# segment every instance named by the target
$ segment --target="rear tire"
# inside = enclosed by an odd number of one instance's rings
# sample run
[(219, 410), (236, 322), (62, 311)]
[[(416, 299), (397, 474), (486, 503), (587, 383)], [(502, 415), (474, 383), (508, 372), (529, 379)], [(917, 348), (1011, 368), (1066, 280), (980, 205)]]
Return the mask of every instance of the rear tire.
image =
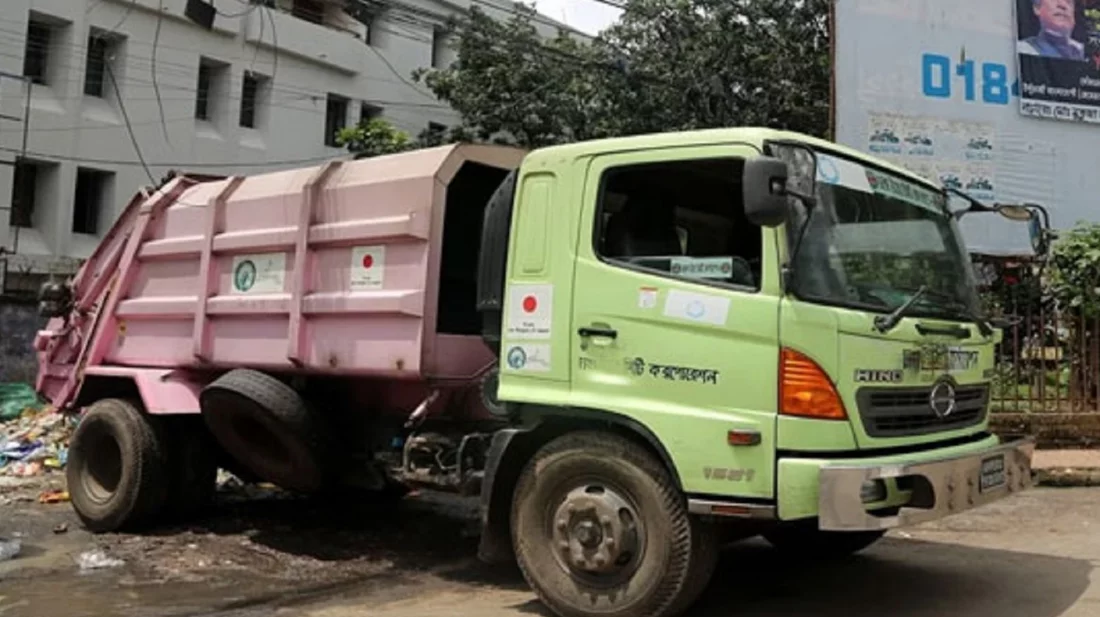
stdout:
[(325, 487), (328, 470), (328, 433), (321, 420), (294, 389), (273, 377), (255, 370), (237, 369), (227, 373), (206, 387), (200, 397), (202, 416), (211, 433), (224, 449), (250, 471), (265, 480), (290, 490), (302, 493), (313, 493)]
[(817, 528), (815, 519), (811, 521), (780, 525), (761, 534), (772, 546), (779, 550), (801, 558), (828, 560), (842, 558), (859, 552), (869, 547), (885, 535), (886, 531), (860, 531), (852, 532), (824, 531)]
[(164, 505), (166, 492), (164, 477), (164, 449), (149, 419), (133, 402), (117, 399), (103, 399), (93, 404), (83, 416), (71, 440), (66, 475), (71, 501), (85, 528), (95, 533), (137, 528), (150, 521)]
[(597, 432), (569, 433), (547, 444), (529, 462), (519, 478), (513, 498), (511, 527), (517, 561), (526, 579), (544, 604), (563, 617), (589, 617), (595, 613), (608, 617), (672, 617), (691, 606), (712, 576), (718, 552), (713, 528), (688, 515), (684, 501), (664, 466), (642, 447), (618, 435)]

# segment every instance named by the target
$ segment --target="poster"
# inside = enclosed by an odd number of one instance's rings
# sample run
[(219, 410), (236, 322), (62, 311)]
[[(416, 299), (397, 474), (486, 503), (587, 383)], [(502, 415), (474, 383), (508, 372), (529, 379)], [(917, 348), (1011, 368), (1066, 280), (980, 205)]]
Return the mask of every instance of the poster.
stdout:
[(1017, 26), (1016, 47), (1019, 77), (1020, 110), (1023, 115), (1066, 121), (1100, 123), (1100, 0), (1008, 0), (1015, 3)]

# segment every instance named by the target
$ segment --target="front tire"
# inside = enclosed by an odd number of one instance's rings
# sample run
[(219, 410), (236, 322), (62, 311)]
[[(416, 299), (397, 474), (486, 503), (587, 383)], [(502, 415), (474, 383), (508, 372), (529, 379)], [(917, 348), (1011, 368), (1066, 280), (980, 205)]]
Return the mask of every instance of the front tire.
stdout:
[(84, 526), (95, 534), (139, 527), (160, 511), (165, 501), (164, 450), (150, 419), (133, 402), (117, 399), (104, 399), (92, 404), (82, 418), (71, 440), (66, 478), (72, 504)]
[(511, 519), (513, 543), (521, 571), (542, 602), (562, 617), (671, 617), (690, 607), (713, 574), (717, 555), (716, 538), (711, 527), (688, 515), (683, 497), (675, 487), (666, 468), (645, 449), (619, 435), (597, 432), (570, 433), (547, 444), (534, 456), (520, 476), (514, 493)]

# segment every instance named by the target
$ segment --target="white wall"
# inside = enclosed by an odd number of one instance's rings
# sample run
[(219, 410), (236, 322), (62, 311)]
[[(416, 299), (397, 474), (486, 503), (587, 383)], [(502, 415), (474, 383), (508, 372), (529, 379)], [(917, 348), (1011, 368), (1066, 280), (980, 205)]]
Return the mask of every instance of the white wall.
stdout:
[[(58, 22), (50, 48), (48, 85), (33, 85), (28, 123), (28, 157), (57, 164), (40, 181), (33, 227), (18, 230), (18, 260), (42, 269), (89, 255), (110, 223), (138, 188), (151, 183), (146, 170), (141, 166), (123, 115), (124, 108), (141, 151), (156, 181), (170, 169), (221, 174), (248, 173), (315, 164), (317, 160), (344, 155), (344, 150), (324, 146), (326, 96), (331, 92), (351, 99), (347, 123), (358, 121), (361, 101), (383, 108), (384, 118), (414, 135), (431, 123), (454, 124), (458, 116), (408, 77), (414, 69), (430, 65), (433, 27), (443, 27), (448, 15), (468, 9), (472, 1), (403, 0), (376, 20), (369, 46), (363, 41), (363, 25), (330, 12), (328, 20), (352, 32), (307, 22), (277, 9), (253, 9), (242, 3), (216, 2), (221, 12), (238, 16), (218, 15), (212, 31), (206, 31), (182, 16), (187, 0), (0, 0), (0, 72), (22, 75), (28, 17), (32, 13)], [(71, 233), (73, 198), (78, 166), (114, 173), (113, 198), (96, 236)], [(109, 82), (104, 99), (83, 95), (87, 36), (92, 29), (112, 31), (124, 38), (112, 66), (124, 105), (120, 105)], [(210, 121), (195, 119), (195, 96), (200, 57), (229, 65), (224, 81), (216, 85)], [(248, 69), (271, 78), (260, 98), (257, 128), (242, 128), (238, 122), (243, 74)], [(8, 228), (12, 168), (0, 164), (0, 246), (12, 249), (15, 231)], [(0, 78), (0, 109), (4, 114), (22, 117), (26, 90), (23, 82)], [(0, 161), (12, 161), (21, 147), (23, 123), (0, 120)], [(502, 0), (472, 0), (496, 18), (505, 17), (515, 7)], [(540, 20), (539, 29), (551, 36), (558, 26), (550, 20)]]
[[(1095, 171), (1095, 152), (1100, 126), (1022, 116), (1019, 97), (1011, 90), (1017, 79), (1015, 0), (849, 0), (837, 3), (836, 42), (837, 142), (885, 156), (936, 182), (956, 176), (964, 185), (977, 178), (990, 179), (992, 190), (972, 189), (974, 196), (992, 202), (1037, 202), (1049, 207), (1054, 227), (1066, 228), (1081, 220), (1100, 221), (1094, 198), (1100, 190), (1100, 176)], [(975, 252), (1025, 254), (1031, 253), (1025, 226), (987, 215), (964, 217), (962, 227), (968, 246)], [(884, 129), (893, 131), (901, 141), (891, 144), (872, 141), (873, 134)], [(933, 142), (928, 146), (914, 146), (903, 141), (909, 135), (923, 135)], [(947, 78), (928, 69), (930, 60), (938, 58), (947, 66)], [(989, 141), (991, 149), (976, 150), (968, 146), (973, 139)]]

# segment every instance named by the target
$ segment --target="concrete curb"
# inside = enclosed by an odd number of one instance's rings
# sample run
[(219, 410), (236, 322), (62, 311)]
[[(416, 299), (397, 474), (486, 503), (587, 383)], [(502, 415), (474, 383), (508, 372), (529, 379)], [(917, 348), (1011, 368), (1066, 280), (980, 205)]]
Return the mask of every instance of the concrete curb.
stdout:
[(1033, 477), (1035, 485), (1051, 487), (1100, 487), (1100, 468), (1049, 468), (1047, 469), (1033, 469)]

